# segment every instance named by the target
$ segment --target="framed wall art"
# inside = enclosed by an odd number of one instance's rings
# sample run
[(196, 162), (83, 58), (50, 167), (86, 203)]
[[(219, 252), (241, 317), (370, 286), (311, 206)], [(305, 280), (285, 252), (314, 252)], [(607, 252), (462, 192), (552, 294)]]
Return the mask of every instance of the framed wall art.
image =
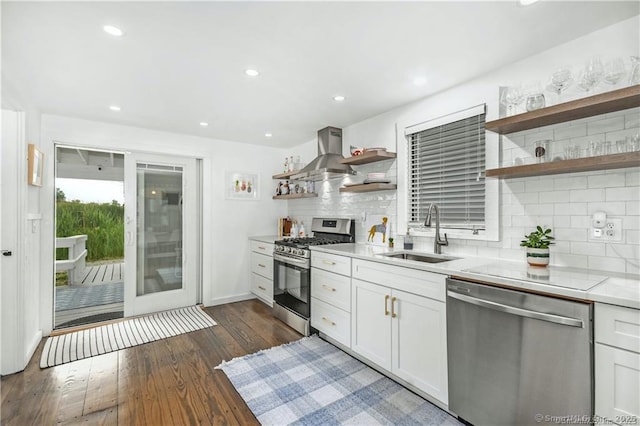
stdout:
[(31, 185), (41, 187), (43, 183), (44, 153), (37, 149), (34, 144), (28, 144), (28, 184)]
[(225, 174), (225, 198), (233, 200), (260, 200), (260, 186), (259, 175), (254, 173), (241, 172), (237, 171), (227, 171)]

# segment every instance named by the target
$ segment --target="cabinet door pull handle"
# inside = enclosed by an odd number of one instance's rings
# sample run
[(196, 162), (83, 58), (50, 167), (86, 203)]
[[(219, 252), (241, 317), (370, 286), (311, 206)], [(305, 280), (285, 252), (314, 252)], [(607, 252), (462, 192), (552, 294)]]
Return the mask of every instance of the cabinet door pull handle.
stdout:
[(323, 259), (323, 263), (329, 265), (335, 265), (336, 263), (332, 261), (324, 260)]
[(265, 291), (267, 291), (265, 290), (267, 289), (262, 286), (258, 286), (258, 289)]
[(330, 291), (335, 292), (336, 290), (336, 289), (331, 287), (324, 284), (323, 283), (322, 287)]
[(267, 267), (263, 264), (258, 264), (259, 267), (263, 268)]
[(257, 248), (261, 250), (266, 250), (266, 247), (262, 246), (258, 246)]
[(391, 302), (391, 314), (392, 318), (396, 318), (397, 316), (396, 312), (395, 311), (395, 306), (394, 306), (397, 299), (396, 297), (392, 297)]
[(333, 327), (334, 325), (335, 327), (336, 323), (330, 320), (325, 317), (322, 317), (323, 321), (330, 323)]
[(390, 296), (389, 295), (385, 295), (385, 303), (384, 312), (385, 316), (389, 315), (388, 305), (388, 301)]

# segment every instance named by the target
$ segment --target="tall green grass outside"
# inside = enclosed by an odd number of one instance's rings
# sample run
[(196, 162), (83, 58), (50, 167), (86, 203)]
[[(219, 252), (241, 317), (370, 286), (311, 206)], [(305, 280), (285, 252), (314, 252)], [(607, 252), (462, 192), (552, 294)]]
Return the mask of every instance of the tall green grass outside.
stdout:
[[(66, 237), (83, 234), (88, 236), (86, 243), (87, 253), (87, 261), (93, 261), (113, 259), (120, 259), (124, 257), (124, 206), (115, 201), (103, 204), (93, 203), (82, 203), (78, 201), (57, 201), (56, 216), (56, 237)], [(56, 260), (68, 259), (67, 249), (56, 249)]]

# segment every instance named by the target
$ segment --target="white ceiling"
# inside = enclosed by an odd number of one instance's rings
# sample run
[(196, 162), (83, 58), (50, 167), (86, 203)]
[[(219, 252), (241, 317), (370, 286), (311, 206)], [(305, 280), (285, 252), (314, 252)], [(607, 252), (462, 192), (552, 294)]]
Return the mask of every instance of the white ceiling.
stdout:
[[(474, 77), (640, 13), (638, 1), (603, 1), (541, 2), (524, 8), (515, 1), (485, 2), (149, 2), (126, 3), (102, 2), (2, 2), (2, 72), (4, 81), (34, 103), (43, 112), (242, 142), (288, 147), (314, 139), (317, 130), (328, 125), (343, 127), (466, 81)], [(110, 36), (101, 30), (104, 24), (116, 25), (126, 32), (120, 39)], [(414, 86), (413, 79), (422, 75), (428, 79), (423, 87)], [(256, 79), (243, 73), (249, 67), (262, 72)], [(331, 98), (338, 93), (347, 97), (341, 104)], [(107, 109), (114, 104), (122, 107), (119, 113)], [(199, 126), (201, 120), (210, 123), (206, 129)], [(273, 133), (271, 140), (264, 137), (266, 131)]]

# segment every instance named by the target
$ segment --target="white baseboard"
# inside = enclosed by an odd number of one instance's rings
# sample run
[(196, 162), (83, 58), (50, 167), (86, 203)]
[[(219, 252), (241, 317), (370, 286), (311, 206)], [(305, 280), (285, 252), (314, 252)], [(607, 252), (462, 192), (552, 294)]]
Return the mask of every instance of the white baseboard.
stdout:
[(205, 307), (225, 304), (248, 300), (258, 298), (254, 294), (250, 293), (242, 294), (224, 297), (218, 298), (213, 298), (208, 301), (204, 302)]
[(33, 356), (39, 345), (43, 337), (43, 335), (42, 330), (38, 330), (38, 331), (33, 337), (27, 348), (25, 360), (25, 364), (23, 368), (27, 368), (26, 367)]

